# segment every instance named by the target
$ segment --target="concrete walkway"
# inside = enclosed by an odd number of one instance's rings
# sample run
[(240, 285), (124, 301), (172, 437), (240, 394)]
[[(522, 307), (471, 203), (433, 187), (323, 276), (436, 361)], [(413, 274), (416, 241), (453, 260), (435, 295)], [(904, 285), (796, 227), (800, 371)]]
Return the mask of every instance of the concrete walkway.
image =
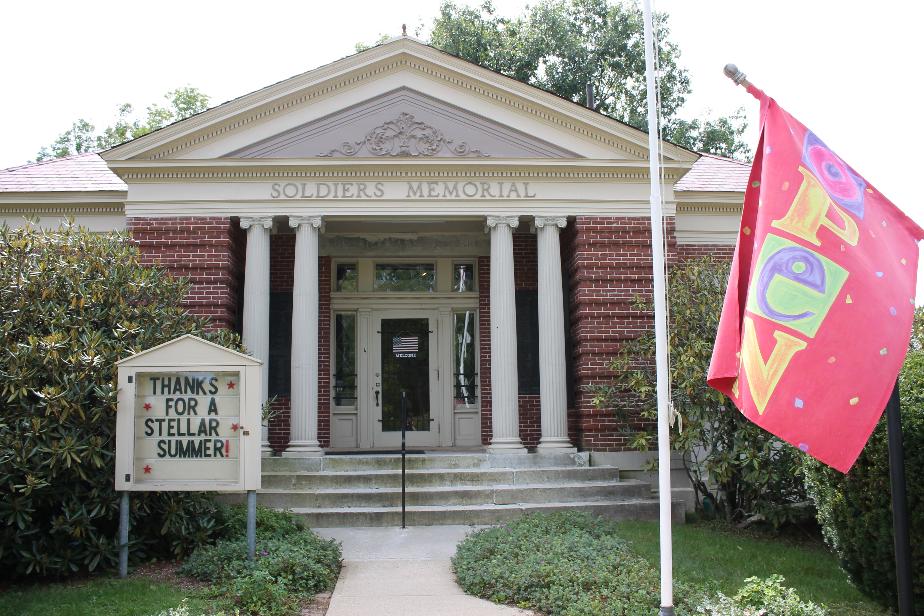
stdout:
[(465, 594), (455, 581), (450, 561), (457, 545), (473, 528), (468, 526), (429, 526), (407, 528), (331, 528), (315, 529), (319, 535), (342, 542), (344, 563), (338, 582), (331, 598), (327, 616), (412, 616), (417, 615), (438, 616), (526, 616), (532, 612), (494, 604)]

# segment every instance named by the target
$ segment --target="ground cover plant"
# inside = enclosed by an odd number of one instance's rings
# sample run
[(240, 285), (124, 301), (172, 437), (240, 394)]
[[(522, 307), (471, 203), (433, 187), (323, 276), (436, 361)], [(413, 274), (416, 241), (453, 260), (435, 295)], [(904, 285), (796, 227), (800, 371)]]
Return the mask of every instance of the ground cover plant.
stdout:
[(257, 551), (254, 563), (246, 560), (247, 549), (244, 523), (247, 515), (242, 507), (231, 508), (228, 537), (212, 545), (201, 546), (180, 566), (179, 573), (212, 584), (208, 594), (213, 600), (213, 607), (248, 614), (263, 616), (282, 616), (296, 612), (299, 607), (317, 593), (333, 589), (341, 566), (341, 549), (336, 541), (323, 539), (309, 529), (300, 528), (291, 514), (258, 507), (257, 524)]
[[(579, 513), (526, 516), (516, 522), (474, 533), (461, 543), (452, 562), (458, 581), (466, 592), (497, 602), (515, 604), (553, 615), (579, 616), (654, 613), (659, 603), (657, 524), (652, 522), (614, 522)], [(765, 614), (796, 616), (886, 614), (852, 587), (839, 569), (836, 558), (819, 543), (807, 545), (737, 531), (719, 530), (716, 526), (680, 525), (674, 527), (675, 601), (677, 614), (756, 615), (759, 609), (776, 608)]]
[[(831, 553), (816, 534), (807, 535), (795, 529), (785, 535), (755, 528), (743, 530), (717, 521), (672, 526), (675, 578), (697, 586), (710, 585), (723, 594), (734, 597), (747, 577), (766, 579), (779, 574), (786, 580), (785, 584), (794, 587), (802, 599), (826, 605), (831, 613), (841, 616), (857, 616), (886, 615), (885, 611), (861, 593), (840, 569), (837, 556)], [(627, 541), (631, 550), (656, 566), (659, 558), (658, 524), (650, 521), (621, 521), (614, 527), (617, 535)]]
[(130, 616), (156, 614), (177, 605), (184, 600), (194, 613), (201, 613), (207, 605), (207, 600), (200, 591), (185, 589), (171, 583), (135, 577), (125, 580), (110, 577), (94, 576), (87, 578), (55, 583), (28, 583), (9, 588), (0, 588), (0, 616), (103, 616)]
[(245, 532), (246, 510), (243, 506), (222, 507), (217, 515), (223, 538), (212, 544), (201, 546), (177, 568), (167, 563), (145, 566), (125, 580), (104, 576), (93, 576), (62, 583), (26, 582), (0, 589), (0, 616), (80, 616), (90, 613), (103, 616), (161, 615), (166, 616), (245, 616), (249, 615), (280, 616), (295, 614), (318, 592), (333, 590), (340, 569), (341, 559), (340, 547), (335, 541), (322, 539), (310, 530), (301, 528), (292, 513), (257, 507), (257, 552), (255, 562), (248, 562)]
[[(117, 560), (118, 497), (114, 490), (114, 437), (116, 402), (116, 361), (189, 332), (239, 350), (240, 342), (229, 332), (209, 333), (207, 320), (189, 314), (181, 305), (189, 285), (160, 269), (143, 266), (138, 249), (125, 234), (95, 234), (68, 224), (56, 231), (0, 228), (0, 493), (0, 569), (6, 577), (61, 577), (114, 567)], [(131, 512), (133, 562), (157, 556), (181, 557), (220, 532), (216, 506), (208, 496), (167, 492), (134, 494)]]

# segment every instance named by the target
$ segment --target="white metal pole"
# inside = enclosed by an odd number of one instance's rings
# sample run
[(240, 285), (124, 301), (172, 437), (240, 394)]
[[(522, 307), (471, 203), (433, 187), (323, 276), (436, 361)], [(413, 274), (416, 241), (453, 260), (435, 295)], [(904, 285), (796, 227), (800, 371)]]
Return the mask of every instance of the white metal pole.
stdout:
[(651, 193), (650, 198), (653, 286), (655, 315), (657, 396), (658, 418), (658, 480), (659, 488), (661, 616), (673, 616), (671, 510), (669, 420), (666, 308), (662, 202), (659, 167), (660, 150), (657, 100), (656, 96), (654, 42), (650, 0), (643, 0), (649, 140), (650, 176)]

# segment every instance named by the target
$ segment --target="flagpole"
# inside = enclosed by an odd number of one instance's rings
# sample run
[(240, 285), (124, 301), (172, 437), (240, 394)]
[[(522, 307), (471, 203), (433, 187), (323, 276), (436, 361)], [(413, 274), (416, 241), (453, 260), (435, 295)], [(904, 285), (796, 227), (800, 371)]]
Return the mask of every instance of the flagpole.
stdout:
[[(913, 600), (911, 555), (907, 506), (907, 496), (904, 461), (902, 425), (898, 383), (896, 382), (886, 408), (888, 449), (893, 519), (893, 534), (897, 593), (899, 612), (900, 616), (914, 616)], [(733, 64), (727, 64), (724, 68), (724, 74), (737, 85), (749, 88), (753, 85), (746, 79), (746, 75)]]
[(656, 350), (656, 382), (658, 417), (657, 439), (658, 445), (658, 461), (660, 560), (660, 616), (673, 616), (671, 505), (669, 423), (666, 308), (663, 227), (661, 184), (659, 164), (660, 145), (655, 75), (655, 53), (651, 5), (650, 0), (645, 0), (643, 5), (648, 117), (651, 237)]
[(893, 516), (893, 534), (897, 584), (899, 615), (910, 616), (914, 615), (912, 584), (911, 553), (908, 516), (900, 401), (897, 381), (886, 407), (888, 448)]

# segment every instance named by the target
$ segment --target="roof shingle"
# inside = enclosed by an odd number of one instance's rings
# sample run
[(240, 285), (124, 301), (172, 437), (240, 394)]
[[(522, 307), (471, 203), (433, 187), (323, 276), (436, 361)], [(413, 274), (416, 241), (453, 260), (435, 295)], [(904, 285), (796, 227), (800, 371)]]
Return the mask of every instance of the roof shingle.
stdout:
[(744, 192), (746, 189), (751, 167), (750, 163), (745, 163), (731, 159), (703, 153), (700, 158), (691, 168), (674, 186), (675, 192), (687, 191), (692, 192)]
[(127, 187), (123, 181), (108, 168), (107, 164), (95, 153), (85, 153), (62, 158), (23, 165), (0, 170), (0, 192), (62, 192), (105, 191), (126, 191)]

